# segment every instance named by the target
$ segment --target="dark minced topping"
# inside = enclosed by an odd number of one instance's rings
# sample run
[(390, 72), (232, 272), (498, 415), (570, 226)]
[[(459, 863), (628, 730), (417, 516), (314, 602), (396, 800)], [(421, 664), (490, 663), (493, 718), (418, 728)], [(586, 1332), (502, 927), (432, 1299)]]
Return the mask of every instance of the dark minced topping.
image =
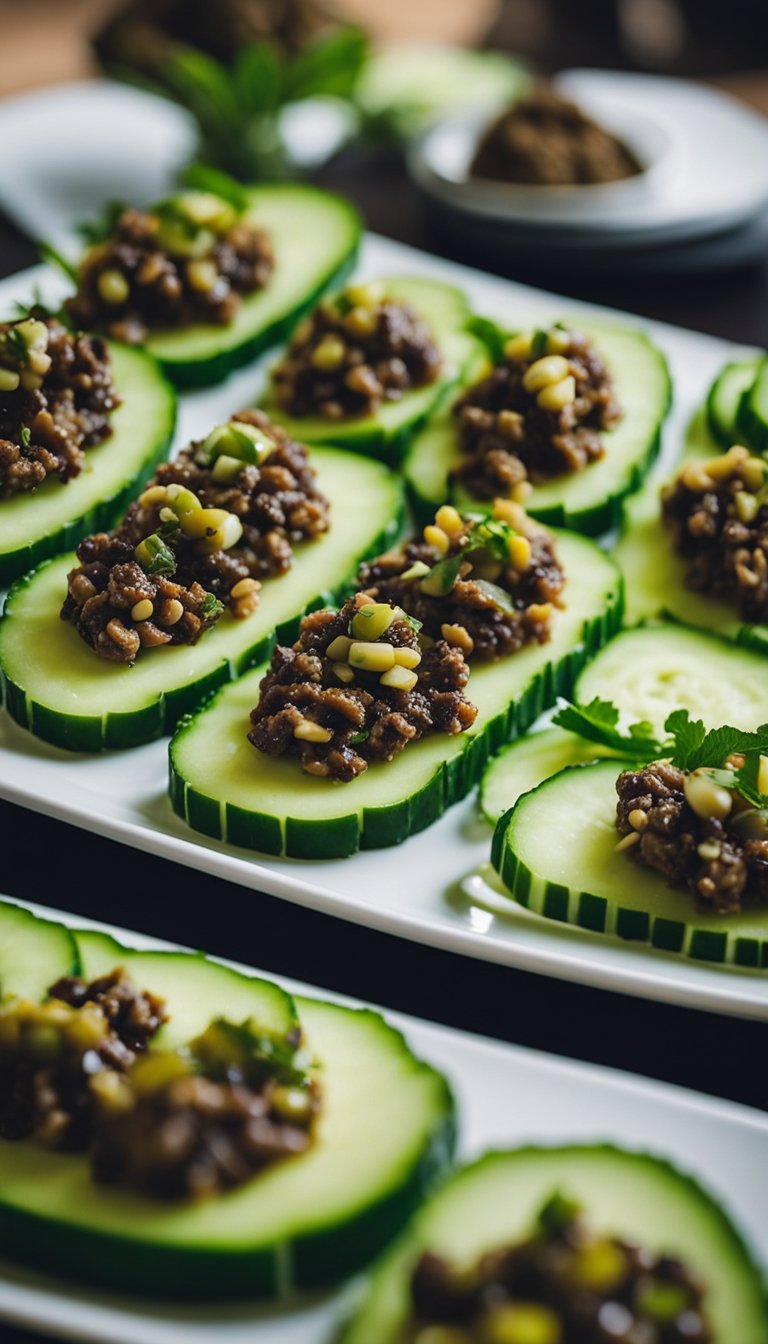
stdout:
[(186, 192), (145, 211), (124, 208), (110, 226), (109, 236), (89, 249), (79, 268), (76, 293), (65, 306), (75, 321), (88, 328), (101, 328), (115, 338), (130, 343), (142, 343), (152, 329), (173, 328), (199, 323), (227, 325), (233, 321), (244, 296), (265, 287), (273, 270), (274, 256), (270, 239), (248, 216), (217, 196), (206, 192)]
[(670, 1254), (658, 1254), (614, 1235), (594, 1235), (573, 1202), (556, 1192), (544, 1205), (531, 1238), (487, 1252), (472, 1266), (459, 1265), (430, 1251), (423, 1254), (411, 1272), (412, 1317), (401, 1344), (713, 1344), (714, 1337), (707, 1315), (705, 1286), (683, 1260)]
[(751, 455), (745, 447), (735, 446), (719, 458), (686, 465), (662, 495), (663, 520), (673, 533), (676, 549), (687, 562), (686, 582), (692, 589), (723, 599), (732, 604), (744, 619), (751, 622), (768, 622), (768, 470), (762, 459)]
[(166, 1017), (163, 999), (137, 988), (121, 967), (89, 983), (79, 978), (64, 978), (52, 986), (43, 1004), (21, 999), (0, 1004), (0, 1137), (7, 1139), (33, 1137), (46, 1146), (70, 1151), (86, 1149), (93, 1138), (94, 1112), (91, 1080), (103, 1070), (124, 1074), (146, 1048)]
[(612, 182), (640, 174), (644, 170), (631, 149), (591, 118), (577, 105), (546, 84), (540, 84), (499, 116), (485, 131), (469, 169), (472, 177), (529, 185), (574, 185)]
[(434, 642), (420, 638), (411, 620), (401, 610), (358, 593), (339, 610), (316, 611), (303, 619), (299, 638), (292, 648), (276, 647), (269, 672), (261, 681), (259, 702), (252, 712), (249, 739), (256, 748), (270, 756), (297, 756), (305, 772), (347, 783), (364, 772), (373, 761), (390, 761), (410, 743), (434, 732), (458, 734), (472, 725), (478, 711), (463, 694), (470, 674), (461, 650), (440, 639)]
[[(768, 812), (750, 805), (737, 791), (718, 782), (718, 771), (703, 769), (684, 771), (662, 759), (640, 769), (624, 771), (617, 780), (617, 828), (623, 838), (618, 846), (637, 862), (662, 874), (669, 881), (689, 888), (698, 909), (711, 914), (731, 915), (747, 907), (768, 902)], [(724, 767), (733, 770), (743, 763), (743, 757), (731, 757)], [(768, 793), (768, 778), (763, 791)]]
[(272, 370), (274, 397), (281, 409), (297, 417), (316, 416), (335, 421), (372, 415), (385, 402), (398, 400), (409, 391), (437, 381), (443, 362), (427, 325), (408, 303), (387, 296), (381, 283), (349, 285), (335, 300), (323, 300), (297, 329), (282, 360)]
[(539, 483), (565, 473), (580, 471), (603, 456), (606, 449), (600, 433), (616, 424), (622, 416), (606, 366), (587, 337), (578, 332), (554, 327), (546, 331), (522, 334), (507, 341), (502, 359), (489, 374), (467, 390), (455, 404), (461, 459), (452, 476), (473, 498), (516, 497), (528, 482)]
[(129, 508), (120, 526), (111, 534), (96, 534), (80, 542), (77, 552), (80, 565), (70, 573), (62, 617), (73, 622), (84, 639), (98, 654), (115, 661), (132, 663), (142, 647), (194, 642), (219, 619), (225, 606), (238, 618), (247, 617), (257, 608), (262, 578), (282, 575), (291, 567), (294, 545), (321, 535), (329, 528), (329, 503), (319, 490), (306, 447), (294, 441), (261, 411), (244, 411), (213, 430), (204, 441), (193, 443), (172, 461), (159, 467), (152, 483)]
[(510, 500), (497, 500), (492, 518), (462, 517), (453, 506), (442, 506), (421, 536), (361, 567), (356, 584), (377, 601), (397, 605), (422, 624), (422, 635), (458, 646), (467, 658), (494, 659), (511, 653), (531, 642), (545, 643), (550, 637), (553, 608), (563, 605), (561, 596), (565, 580), (550, 532), (529, 518), (522, 507)]
[(24, 320), (0, 323), (0, 499), (37, 488), (50, 476), (65, 482), (78, 475), (84, 467), (86, 450), (104, 441), (111, 434), (110, 415), (121, 403), (113, 382), (108, 348), (102, 338), (71, 332), (56, 319), (35, 308)]

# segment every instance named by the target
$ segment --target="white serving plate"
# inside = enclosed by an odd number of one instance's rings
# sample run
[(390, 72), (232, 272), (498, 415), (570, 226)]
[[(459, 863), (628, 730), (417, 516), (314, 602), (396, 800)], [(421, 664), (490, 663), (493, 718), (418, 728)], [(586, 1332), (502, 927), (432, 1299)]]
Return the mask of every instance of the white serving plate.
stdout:
[[(446, 1074), (456, 1094), (460, 1117), (460, 1157), (467, 1160), (490, 1148), (509, 1147), (528, 1143), (609, 1142), (662, 1154), (701, 1179), (730, 1212), (760, 1257), (768, 1256), (768, 1181), (765, 1172), (768, 1119), (756, 1110), (674, 1087), (640, 1080), (614, 1070), (580, 1064), (430, 1024), (415, 1018), (386, 1012), (387, 1019), (404, 1031), (414, 1051)], [(330, 1344), (355, 1292), (355, 1285), (287, 1312), (247, 1303), (225, 1306), (142, 1300), (81, 1288), (0, 1260), (0, 1319), (65, 1338), (109, 1344), (306, 1344)], [(51, 915), (73, 925), (103, 928), (130, 945), (142, 948), (170, 947), (168, 943), (33, 905), (38, 913)], [(280, 978), (287, 989), (309, 996), (319, 993), (313, 987)], [(347, 1003), (351, 1000), (323, 992), (321, 996)]]
[[(231, 848), (191, 831), (174, 815), (166, 796), (166, 744), (163, 740), (131, 751), (94, 757), (76, 756), (40, 742), (0, 713), (0, 797), (233, 882), (381, 930), (471, 956), (618, 991), (721, 1012), (768, 1019), (768, 977), (765, 973), (705, 964), (542, 919), (497, 893), (481, 873), (490, 853), (491, 829), (479, 817), (473, 796), (449, 810), (437, 824), (399, 847), (329, 862), (275, 859)], [(462, 285), (478, 311), (520, 324), (582, 312), (605, 312), (450, 263), (371, 235), (364, 244), (361, 274), (423, 273)], [(689, 419), (724, 360), (739, 356), (741, 346), (651, 322), (645, 323), (671, 361), (676, 403), (665, 433), (665, 451), (674, 455)], [(252, 402), (263, 377), (263, 360), (258, 367), (236, 373), (220, 387), (184, 395), (176, 441), (180, 446), (235, 410)], [(56, 277), (40, 267), (0, 282), (0, 311), (14, 299), (28, 296), (36, 282), (52, 294), (61, 292)], [(630, 323), (638, 320), (614, 314), (613, 319)]]

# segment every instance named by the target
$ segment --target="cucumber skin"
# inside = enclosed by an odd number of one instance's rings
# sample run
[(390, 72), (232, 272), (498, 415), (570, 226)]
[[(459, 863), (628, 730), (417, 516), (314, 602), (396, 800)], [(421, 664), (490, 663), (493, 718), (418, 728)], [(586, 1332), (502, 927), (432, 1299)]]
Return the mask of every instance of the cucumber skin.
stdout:
[[(490, 757), (511, 739), (521, 736), (545, 708), (551, 706), (559, 696), (569, 694), (582, 667), (621, 627), (623, 611), (623, 589), (620, 583), (614, 602), (584, 628), (581, 647), (568, 653), (557, 665), (549, 664), (531, 682), (524, 695), (491, 720), (461, 753), (440, 767), (419, 794), (385, 808), (365, 809), (361, 817), (353, 814), (320, 823), (307, 819), (293, 819), (283, 838), (278, 819), (265, 814), (251, 813), (227, 803), (223, 821), (220, 803), (194, 788), (175, 767), (174, 746), (194, 722), (194, 714), (183, 718), (169, 748), (169, 796), (173, 809), (191, 828), (214, 839), (263, 853), (308, 859), (335, 859), (347, 857), (360, 850), (388, 848), (429, 827), (454, 803), (462, 799), (480, 779)], [(207, 704), (197, 712), (206, 712)]]
[[(41, 739), (57, 747), (74, 752), (90, 753), (126, 749), (145, 744), (171, 733), (182, 718), (192, 713), (219, 688), (267, 658), (277, 641), (293, 642), (297, 636), (301, 620), (305, 614), (340, 598), (349, 589), (349, 580), (345, 579), (335, 587), (332, 593), (321, 593), (299, 614), (281, 623), (244, 652), (235, 664), (226, 660), (197, 681), (165, 693), (162, 698), (136, 711), (125, 714), (111, 713), (103, 719), (66, 715), (28, 699), (26, 692), (16, 685), (0, 664), (0, 687), (6, 710), (14, 721)], [(401, 498), (399, 509), (394, 519), (373, 541), (360, 561), (378, 554), (394, 540), (402, 526), (404, 506)], [(42, 566), (23, 577), (13, 586), (7, 596), (2, 619), (7, 619), (12, 613), (13, 600), (33, 579)]]
[(175, 432), (177, 416), (177, 407), (172, 385), (157, 370), (155, 375), (160, 377), (173, 398), (173, 410), (171, 420), (162, 438), (158, 440), (142, 464), (140, 472), (129, 480), (111, 497), (97, 501), (87, 512), (68, 522), (60, 529), (33, 540), (14, 551), (0, 553), (0, 587), (12, 583), (45, 561), (75, 547), (87, 534), (110, 528), (135, 497), (138, 489), (145, 484), (158, 464), (165, 459)]
[(748, 446), (763, 454), (768, 453), (768, 356), (759, 365), (754, 383), (742, 397), (738, 411), (736, 429), (746, 438)]

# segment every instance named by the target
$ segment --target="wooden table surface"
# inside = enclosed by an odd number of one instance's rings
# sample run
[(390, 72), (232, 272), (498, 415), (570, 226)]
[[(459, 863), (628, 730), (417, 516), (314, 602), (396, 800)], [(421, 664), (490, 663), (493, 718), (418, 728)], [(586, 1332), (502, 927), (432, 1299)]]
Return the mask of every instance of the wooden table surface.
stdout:
[[(657, 1004), (483, 963), (373, 932), (219, 881), (5, 804), (0, 806), (0, 833), (4, 839), (0, 888), (13, 896), (40, 901), (202, 947), (211, 952), (249, 960), (260, 967), (450, 1025), (540, 1049), (627, 1070), (768, 1109), (768, 1082), (764, 1067), (765, 1025)], [(729, 275), (654, 282), (571, 283), (558, 276), (559, 290), (726, 337), (768, 345), (768, 262)], [(323, 171), (322, 181), (356, 200), (371, 227), (393, 238), (477, 264), (478, 257), (454, 251), (432, 235), (396, 154), (349, 152)], [(6, 223), (0, 220), (0, 275), (34, 261), (34, 249)], [(511, 258), (507, 275), (546, 284), (545, 276), (518, 273)], [(0, 1325), (3, 1344), (32, 1338)]]

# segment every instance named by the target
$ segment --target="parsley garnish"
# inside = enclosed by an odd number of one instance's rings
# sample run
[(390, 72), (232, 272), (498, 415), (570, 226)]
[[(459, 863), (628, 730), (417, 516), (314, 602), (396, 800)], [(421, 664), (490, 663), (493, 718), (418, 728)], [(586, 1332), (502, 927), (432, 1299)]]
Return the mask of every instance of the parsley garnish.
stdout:
[(127, 207), (125, 202), (114, 200), (107, 203), (100, 217), (79, 222), (76, 226), (77, 232), (88, 245), (93, 246), (112, 238), (116, 231), (119, 218)]
[(547, 354), (549, 339), (549, 331), (545, 329), (539, 329), (534, 332), (531, 341), (531, 354), (533, 359), (537, 359)]
[(487, 550), (495, 557), (506, 562), (509, 558), (509, 540), (515, 534), (510, 525), (503, 521), (485, 516), (469, 515), (468, 520), (471, 524), (467, 537), (467, 542), (462, 552), (465, 557), (474, 550)]
[(28, 357), (28, 348), (23, 336), (17, 326), (12, 326), (8, 331), (5, 338), (5, 343), (8, 350), (21, 365), (26, 364)]
[(643, 721), (632, 724), (625, 733), (618, 729), (619, 711), (611, 702), (596, 697), (588, 705), (568, 704), (559, 709), (552, 719), (554, 723), (590, 741), (597, 743), (621, 754), (649, 761), (662, 752), (662, 743), (655, 738), (650, 722)]
[(224, 610), (224, 606), (218, 598), (212, 593), (208, 593), (203, 602), (200, 611), (201, 616), (206, 620), (217, 618)]

